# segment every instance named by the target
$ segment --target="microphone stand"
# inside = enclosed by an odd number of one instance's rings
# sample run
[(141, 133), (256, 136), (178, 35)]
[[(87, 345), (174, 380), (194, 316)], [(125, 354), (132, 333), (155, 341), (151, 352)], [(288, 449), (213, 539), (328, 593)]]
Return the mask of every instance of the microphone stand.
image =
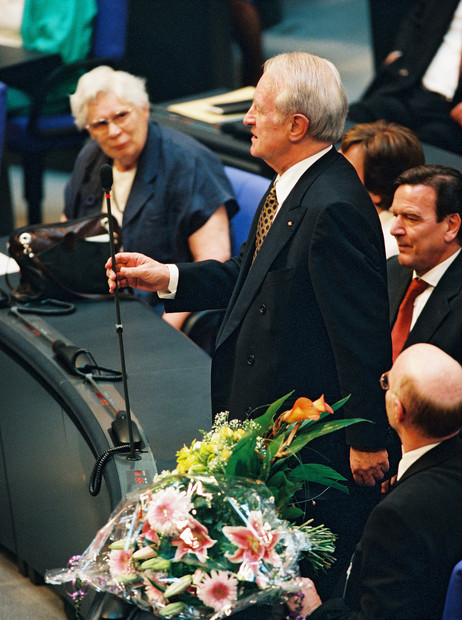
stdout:
[[(113, 269), (116, 275), (114, 295), (116, 314), (116, 331), (118, 335), (121, 365), (122, 378), (129, 437), (130, 454), (126, 459), (135, 461), (141, 458), (136, 452), (135, 448), (130, 407), (129, 400), (123, 338), (123, 326), (121, 321), (120, 306), (119, 291), (116, 267), (115, 252), (114, 235), (112, 217), (111, 202), (112, 170), (108, 164), (102, 167), (101, 178), (106, 201), (109, 225), (110, 250)], [(108, 183), (104, 181), (103, 177), (105, 176), (104, 169), (109, 173), (111, 182), (107, 188)]]

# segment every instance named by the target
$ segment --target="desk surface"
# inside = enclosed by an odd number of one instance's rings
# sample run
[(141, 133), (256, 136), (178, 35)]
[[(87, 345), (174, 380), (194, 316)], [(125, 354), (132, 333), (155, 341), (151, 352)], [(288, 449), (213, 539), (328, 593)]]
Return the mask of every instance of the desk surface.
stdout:
[[(200, 436), (200, 429), (209, 429), (212, 422), (210, 399), (210, 357), (184, 335), (173, 328), (142, 302), (121, 300), (121, 317), (131, 410), (139, 421), (149, 442), (159, 470), (174, 468), (176, 460), (176, 451)], [(119, 342), (116, 330), (116, 318), (114, 301), (77, 301), (75, 312), (67, 315), (51, 316), (25, 315), (32, 325), (38, 320), (39, 325), (44, 322), (63, 336), (62, 340), (89, 351), (99, 365), (116, 369), (121, 369)], [(0, 311), (0, 347), (12, 351), (14, 355), (25, 360), (44, 381), (52, 384), (55, 380), (53, 368), (45, 368), (43, 364), (43, 341), (31, 332), (29, 336), (13, 334), (9, 325), (12, 319), (5, 320), (9, 312), (6, 308)], [(2, 384), (2, 376), (0, 372), (0, 391), (15, 390), (14, 386)], [(113, 384), (123, 397), (123, 386), (121, 381)], [(0, 287), (7, 291), (1, 276)]]
[[(246, 136), (244, 131), (240, 137), (226, 132), (226, 125), (213, 125), (188, 118), (171, 112), (167, 108), (173, 103), (178, 103), (185, 100), (177, 100), (151, 106), (151, 112), (152, 118), (162, 124), (183, 132), (193, 137), (204, 144), (218, 155), (226, 165), (234, 166), (270, 178), (274, 177), (274, 171), (260, 159), (253, 157), (250, 153), (250, 135)], [(426, 159), (426, 163), (446, 165), (462, 171), (462, 156), (458, 154), (444, 150), (428, 144), (423, 144)], [(199, 99), (218, 93), (197, 94), (194, 98)], [(348, 120), (345, 125), (345, 130), (355, 124)]]
[(237, 137), (221, 130), (220, 125), (214, 125), (188, 118), (172, 112), (167, 109), (171, 102), (160, 105), (151, 105), (151, 117), (162, 124), (187, 134), (198, 140), (218, 155), (225, 165), (232, 166), (273, 179), (275, 173), (266, 163), (250, 154), (250, 134)]
[(61, 64), (61, 58), (59, 54), (54, 54), (14, 47), (0, 45), (0, 80), (10, 86), (31, 93), (41, 84), (44, 78)]

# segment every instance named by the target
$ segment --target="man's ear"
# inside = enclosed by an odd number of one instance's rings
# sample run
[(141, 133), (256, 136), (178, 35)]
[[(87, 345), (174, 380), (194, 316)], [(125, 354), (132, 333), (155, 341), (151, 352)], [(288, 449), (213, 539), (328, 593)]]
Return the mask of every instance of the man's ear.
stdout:
[(309, 125), (309, 121), (307, 117), (302, 114), (296, 113), (291, 116), (291, 124), (290, 128), (289, 139), (293, 142), (298, 142), (304, 138), (308, 130)]
[(403, 423), (406, 417), (406, 413), (405, 409), (400, 400), (398, 397), (395, 397), (395, 418), (398, 423)]
[(447, 216), (447, 221), (448, 225), (445, 237), (445, 240), (450, 243), (456, 238), (459, 232), (461, 225), (461, 217), (459, 213), (452, 213)]

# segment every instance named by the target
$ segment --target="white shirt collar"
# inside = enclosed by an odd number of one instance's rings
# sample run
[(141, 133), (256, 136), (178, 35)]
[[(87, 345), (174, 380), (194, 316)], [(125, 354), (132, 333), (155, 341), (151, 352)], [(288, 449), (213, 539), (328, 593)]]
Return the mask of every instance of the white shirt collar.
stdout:
[(329, 150), (333, 148), (331, 145), (326, 148), (311, 156), (295, 164), (282, 174), (276, 177), (276, 193), (279, 206), (281, 206), (298, 181), (308, 168), (313, 165), (316, 161), (326, 154)]
[[(461, 248), (447, 259), (434, 267), (421, 276), (421, 279), (431, 286), (435, 287), (446, 271), (459, 254), (462, 248)], [(416, 273), (413, 271), (413, 277), (417, 277)]]
[(404, 453), (398, 465), (397, 481), (399, 480), (406, 471), (419, 459), (427, 452), (441, 443), (442, 442), (435, 442), (437, 443), (429, 444), (424, 446), (408, 452)]

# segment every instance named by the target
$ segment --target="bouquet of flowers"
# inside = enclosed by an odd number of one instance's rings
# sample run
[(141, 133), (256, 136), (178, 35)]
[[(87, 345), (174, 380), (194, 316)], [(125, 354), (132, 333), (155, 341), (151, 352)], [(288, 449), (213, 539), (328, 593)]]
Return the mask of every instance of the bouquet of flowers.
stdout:
[(216, 620), (246, 607), (281, 595), (281, 588), (298, 577), (298, 560), (303, 553), (316, 568), (327, 568), (333, 560), (334, 535), (321, 525), (314, 526), (309, 522), (297, 525), (292, 522), (304, 512), (295, 502), (295, 495), (311, 481), (344, 490), (341, 476), (325, 465), (298, 463), (298, 452), (315, 438), (360, 420), (327, 420), (327, 416), (342, 405), (346, 399), (330, 407), (322, 397), (314, 402), (304, 398), (297, 400), (293, 408), (276, 416), (288, 395), (271, 405), (262, 416), (245, 422), (229, 421), (227, 414), (219, 414), (210, 432), (202, 432), (203, 439), (179, 450), (176, 470), (158, 475), (154, 483), (128, 494), (82, 556), (68, 570), (48, 571), (46, 579), (49, 583), (63, 583), (77, 579), (96, 588), (119, 596), (143, 609), (167, 618), (173, 616), (186, 620)]

